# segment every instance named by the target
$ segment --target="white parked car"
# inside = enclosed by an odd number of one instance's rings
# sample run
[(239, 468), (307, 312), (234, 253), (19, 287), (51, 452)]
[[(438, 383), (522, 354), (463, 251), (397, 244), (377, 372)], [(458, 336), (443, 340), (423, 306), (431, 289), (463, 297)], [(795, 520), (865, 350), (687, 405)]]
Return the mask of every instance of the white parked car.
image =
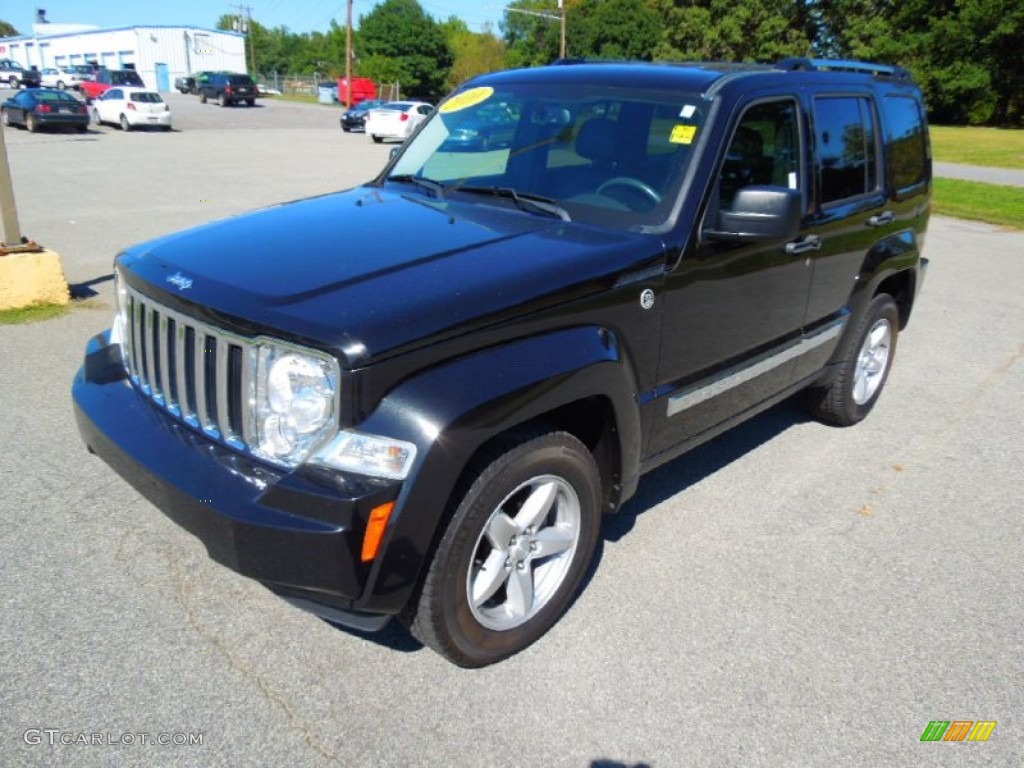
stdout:
[(56, 88), (62, 90), (70, 88), (76, 88), (84, 79), (80, 73), (70, 68), (54, 68), (53, 67), (40, 69), (40, 83), (42, 87)]
[(376, 144), (386, 139), (406, 140), (420, 123), (424, 121), (434, 108), (431, 104), (418, 101), (398, 101), (387, 103), (368, 112), (365, 123), (365, 131)]
[(157, 126), (166, 131), (171, 129), (171, 113), (168, 105), (157, 92), (135, 87), (112, 87), (93, 102), (93, 120), (97, 125), (106, 123), (118, 125), (127, 132), (139, 126)]

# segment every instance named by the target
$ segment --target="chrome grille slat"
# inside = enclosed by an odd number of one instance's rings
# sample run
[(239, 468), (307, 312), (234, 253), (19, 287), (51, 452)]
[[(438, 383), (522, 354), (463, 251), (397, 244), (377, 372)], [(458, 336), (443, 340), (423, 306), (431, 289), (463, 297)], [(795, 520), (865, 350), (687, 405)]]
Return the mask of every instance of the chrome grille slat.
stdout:
[(156, 405), (171, 415), (202, 431), (210, 437), (236, 449), (247, 451), (255, 444), (254, 384), (256, 359), (255, 346), (249, 340), (169, 309), (128, 287), (126, 299), (129, 307), (125, 362), (132, 382)]
[[(228, 386), (218, 386), (215, 391), (216, 426), (221, 436), (227, 441), (234, 436), (230, 425), (230, 409), (228, 401)], [(215, 376), (217, 382), (229, 382), (228, 364), (230, 351), (229, 345), (218, 340), (215, 356)]]
[(172, 328), (173, 320), (165, 314), (161, 314), (157, 325), (160, 384), (165, 406), (175, 415), (180, 415), (175, 402), (171, 385), (171, 363), (169, 338)]

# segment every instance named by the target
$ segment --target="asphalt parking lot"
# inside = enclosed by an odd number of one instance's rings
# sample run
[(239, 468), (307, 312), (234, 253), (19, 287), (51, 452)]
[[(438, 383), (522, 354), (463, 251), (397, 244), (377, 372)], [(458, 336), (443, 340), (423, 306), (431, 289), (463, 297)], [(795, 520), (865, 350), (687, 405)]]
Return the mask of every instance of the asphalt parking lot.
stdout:
[[(0, 753), (10, 766), (485, 766), (620, 768), (695, 766), (1007, 766), (1024, 764), (1024, 525), (1019, 506), (1024, 490), (1020, 453), (1024, 420), (1024, 233), (935, 217), (925, 246), (932, 265), (884, 395), (868, 421), (853, 429), (834, 429), (810, 421), (788, 402), (648, 476), (623, 514), (606, 522), (598, 563), (585, 591), (553, 631), (517, 658), (477, 672), (452, 667), (396, 629), (371, 639), (334, 628), (209, 560), (200, 544), (169, 521), (83, 448), (75, 431), (68, 392), (86, 340), (110, 324), (110, 262), (119, 248), (139, 240), (254, 208), (351, 186), (375, 174), (390, 149), (338, 128), (339, 109), (264, 100), (255, 108), (224, 109), (171, 93), (176, 130), (169, 134), (92, 129), (88, 134), (5, 132), (23, 233), (60, 252), (68, 279), (88, 295), (65, 317), (32, 325), (0, 326), (0, 514), (3, 660), (0, 664)], [(921, 734), (933, 720), (998, 721), (987, 743), (921, 743)], [(338, 228), (338, 248), (363, 247)]]

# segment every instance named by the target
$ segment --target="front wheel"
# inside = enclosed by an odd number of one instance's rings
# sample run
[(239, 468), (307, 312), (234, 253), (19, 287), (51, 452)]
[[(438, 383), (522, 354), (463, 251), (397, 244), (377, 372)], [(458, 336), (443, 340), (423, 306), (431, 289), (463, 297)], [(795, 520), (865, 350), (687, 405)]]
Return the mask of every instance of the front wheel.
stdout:
[(899, 310), (893, 298), (887, 294), (878, 294), (869, 304), (855, 331), (843, 342), (838, 369), (828, 386), (812, 388), (808, 391), (808, 401), (812, 413), (823, 421), (840, 426), (850, 426), (864, 419), (876, 403), (887, 380), (895, 352), (899, 326)]
[(0, 110), (0, 120), (5, 128), (11, 125), (9, 114), (6, 110)]
[(383, 141), (382, 137), (374, 135), (371, 136), (373, 142), (378, 144), (382, 142)]
[(409, 629), (417, 638), (458, 666), (480, 667), (502, 660), (528, 647), (551, 628), (573, 600), (591, 560), (600, 529), (601, 479), (591, 452), (570, 433), (553, 432), (510, 442), (479, 460), (474, 467), (480, 471), (460, 502), (438, 546), (421, 589)]

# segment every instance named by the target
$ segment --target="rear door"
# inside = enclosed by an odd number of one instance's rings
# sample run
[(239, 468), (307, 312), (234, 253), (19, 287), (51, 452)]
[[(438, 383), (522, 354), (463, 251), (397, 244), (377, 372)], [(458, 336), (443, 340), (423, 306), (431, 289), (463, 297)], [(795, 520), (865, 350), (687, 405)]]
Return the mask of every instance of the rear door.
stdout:
[[(813, 172), (815, 193), (812, 205), (811, 221), (820, 241), (820, 248), (807, 254), (807, 263), (811, 270), (811, 283), (804, 322), (808, 335), (844, 330), (849, 317), (850, 301), (863, 266), (875, 245), (895, 230), (895, 214), (888, 206), (881, 156), (882, 139), (877, 103), (871, 90), (856, 91), (816, 94), (811, 99), (813, 146)], [(827, 363), (836, 344), (826, 344), (799, 361), (795, 374), (801, 378), (812, 375)]]

